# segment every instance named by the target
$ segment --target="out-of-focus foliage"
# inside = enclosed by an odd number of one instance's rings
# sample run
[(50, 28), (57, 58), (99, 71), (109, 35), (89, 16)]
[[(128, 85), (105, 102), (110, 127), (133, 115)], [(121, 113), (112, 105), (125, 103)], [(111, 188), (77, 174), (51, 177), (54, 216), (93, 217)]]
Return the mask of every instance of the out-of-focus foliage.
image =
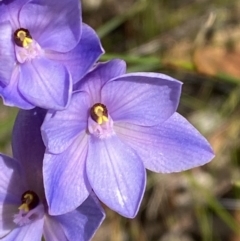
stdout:
[[(240, 241), (240, 88), (240, 0), (234, 0), (128, 0), (83, 0), (83, 20), (97, 30), (107, 54), (102, 57), (104, 61), (114, 58), (122, 58), (128, 62), (128, 71), (152, 71), (166, 73), (180, 80), (184, 83), (181, 101), (178, 111), (183, 115), (202, 132), (211, 143), (216, 153), (216, 158), (209, 164), (184, 173), (168, 174), (162, 174), (148, 173), (148, 184), (144, 199), (138, 216), (132, 220), (124, 218), (106, 208), (107, 217), (104, 223), (93, 239), (95, 241)], [(11, 130), (16, 113), (16, 109), (1, 106), (0, 119), (0, 151), (9, 154)]]
[(0, 146), (0, 152), (10, 155), (11, 153), (11, 147), (10, 142), (12, 129), (15, 118), (17, 113), (17, 109), (15, 108), (10, 108), (2, 105), (2, 102), (0, 105)]

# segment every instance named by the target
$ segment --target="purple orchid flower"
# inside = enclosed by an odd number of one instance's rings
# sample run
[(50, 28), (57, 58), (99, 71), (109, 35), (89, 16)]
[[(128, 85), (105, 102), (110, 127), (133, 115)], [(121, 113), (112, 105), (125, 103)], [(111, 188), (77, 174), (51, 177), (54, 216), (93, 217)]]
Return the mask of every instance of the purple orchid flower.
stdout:
[[(74, 208), (82, 202), (88, 195), (89, 190), (93, 189), (99, 199), (109, 207), (124, 216), (132, 218), (137, 214), (144, 192), (146, 179), (146, 168), (152, 171), (164, 173), (178, 172), (202, 165), (210, 161), (214, 155), (210, 145), (207, 141), (189, 122), (176, 112), (179, 101), (181, 89), (181, 82), (163, 74), (151, 73), (136, 73), (126, 74), (126, 63), (118, 59), (105, 63), (100, 63), (90, 72), (77, 85), (70, 104), (66, 110), (48, 113), (41, 128), (43, 137), (47, 150), (44, 158), (43, 171), (45, 191), (50, 213), (55, 214), (63, 213)], [(66, 201), (59, 202), (60, 198)]]
[(87, 25), (82, 23), (80, 0), (64, 0), (60, 1), (54, 0), (3, 0), (0, 4), (0, 94), (4, 101), (5, 105), (18, 107), (24, 109), (31, 109), (37, 106), (48, 109), (53, 109), (58, 110), (63, 109), (68, 105), (72, 92), (73, 85), (85, 75), (103, 52), (99, 39), (94, 30)]
[(90, 240), (104, 219), (105, 215), (95, 196), (91, 194), (82, 205), (71, 212), (58, 216), (50, 216), (48, 213), (48, 207), (45, 198), (42, 174), (42, 165), (45, 148), (41, 138), (40, 127), (46, 112), (38, 108), (32, 110), (22, 111), (18, 114), (13, 131), (13, 140), (12, 142), (14, 159), (0, 154), (1, 181), (0, 190), (1, 203), (0, 208), (1, 217), (0, 224), (0, 238), (4, 241), (14, 241), (18, 240), (31, 241), (40, 241), (43, 234), (46, 241), (51, 241), (55, 240), (62, 241), (85, 241)]

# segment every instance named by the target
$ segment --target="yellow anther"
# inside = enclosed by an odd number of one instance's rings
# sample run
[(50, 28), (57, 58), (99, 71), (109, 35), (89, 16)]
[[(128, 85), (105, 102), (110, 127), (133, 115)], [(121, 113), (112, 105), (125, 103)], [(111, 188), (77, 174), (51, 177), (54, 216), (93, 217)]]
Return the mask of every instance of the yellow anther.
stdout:
[(21, 210), (25, 210), (23, 211), (28, 212), (30, 209), (29, 205), (31, 204), (34, 198), (32, 194), (30, 193), (25, 193), (27, 194), (23, 195), (22, 200), (22, 205), (17, 209)]
[(33, 199), (33, 195), (29, 193), (28, 193), (24, 195), (24, 199), (25, 199), (27, 204), (31, 203)]
[(104, 108), (101, 106), (96, 106), (94, 109), (94, 113), (96, 114), (98, 118), (97, 117), (97, 122), (98, 124), (102, 124), (103, 122), (107, 122), (108, 120), (108, 116), (107, 118), (104, 114)]
[(104, 109), (103, 108), (103, 107), (99, 105), (95, 107), (94, 110), (95, 114), (99, 116), (102, 116), (103, 114)]
[(15, 44), (21, 47), (28, 48), (29, 46), (33, 41), (31, 36), (28, 30), (26, 29), (21, 28), (21, 29), (16, 30), (14, 34), (14, 38)]
[(97, 120), (97, 123), (101, 125), (103, 122), (107, 122), (108, 120), (108, 118), (104, 116), (99, 116)]
[(96, 121), (100, 126), (103, 122), (107, 122), (108, 120), (108, 114), (106, 106), (102, 105), (104, 104), (98, 103), (94, 105), (91, 109), (91, 116), (95, 122)]
[(27, 35), (25, 31), (21, 30), (20, 29), (17, 33), (17, 36), (21, 41), (25, 41), (24, 40), (26, 36)]
[(20, 210), (24, 210), (22, 211), (28, 212), (29, 211), (29, 207), (28, 204), (24, 203), (20, 206), (19, 207), (18, 209)]
[(25, 39), (23, 41), (23, 47), (26, 48), (28, 47), (31, 42), (32, 44), (32, 39), (27, 37), (25, 37)]
[(29, 44), (32, 43), (32, 39), (28, 37), (27, 38), (27, 33), (25, 31), (21, 30), (17, 33), (17, 35), (18, 37), (22, 43), (22, 46), (26, 48), (26, 46), (27, 48)]

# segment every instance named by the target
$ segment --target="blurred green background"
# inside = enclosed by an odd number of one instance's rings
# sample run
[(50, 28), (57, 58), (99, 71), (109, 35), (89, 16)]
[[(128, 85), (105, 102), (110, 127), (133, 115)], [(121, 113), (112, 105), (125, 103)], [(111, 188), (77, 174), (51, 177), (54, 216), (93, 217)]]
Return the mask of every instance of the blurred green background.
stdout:
[[(183, 173), (171, 174), (162, 174), (148, 173), (148, 182), (146, 192), (139, 213), (136, 218), (132, 220), (124, 218), (106, 208), (107, 218), (92, 240), (97, 241), (240, 241), (240, 104), (240, 0), (83, 0), (83, 20), (95, 29), (100, 36), (106, 53), (101, 60), (105, 61), (115, 58), (122, 58), (128, 63), (128, 71), (151, 71), (165, 73), (180, 80), (184, 83), (181, 101), (178, 111), (183, 115), (206, 136), (214, 148), (216, 155), (215, 159), (207, 165)], [(0, 119), (0, 151), (11, 155), (10, 140), (12, 127), (17, 110), (1, 106)]]

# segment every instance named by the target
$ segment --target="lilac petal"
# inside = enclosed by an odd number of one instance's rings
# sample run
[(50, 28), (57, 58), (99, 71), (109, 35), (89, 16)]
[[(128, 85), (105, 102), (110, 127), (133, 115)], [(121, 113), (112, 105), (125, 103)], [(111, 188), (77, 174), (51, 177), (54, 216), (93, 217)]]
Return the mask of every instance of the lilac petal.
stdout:
[(70, 241), (66, 236), (61, 225), (55, 217), (53, 216), (46, 215), (44, 224), (43, 231), (44, 240), (47, 241), (58, 241), (56, 240), (63, 241)]
[(87, 93), (82, 92), (80, 93), (74, 93), (71, 100), (70, 104), (66, 110), (56, 112), (51, 118), (48, 116), (41, 127), (43, 139), (48, 151), (55, 154), (60, 153), (67, 149), (82, 131), (86, 131), (87, 127), (88, 113), (90, 106), (89, 101), (89, 97)]
[(106, 105), (111, 117), (115, 121), (122, 121), (145, 126), (150, 126), (158, 124), (166, 120), (176, 111), (179, 101), (181, 89), (181, 83), (178, 81), (162, 74), (148, 73), (136, 73), (132, 74), (127, 74), (116, 78), (115, 80), (108, 83), (102, 88), (102, 103)]
[(43, 122), (46, 112), (47, 111), (39, 108), (34, 108), (36, 109), (25, 111), (27, 110), (20, 110), (16, 118), (15, 123), (13, 129), (12, 138), (12, 142), (13, 156), (18, 160), (22, 167), (24, 172), (24, 176), (27, 181), (29, 190), (35, 190), (40, 196), (44, 196), (43, 182), (42, 171), (43, 158), (45, 150), (41, 135), (40, 128)]
[(211, 146), (203, 136), (185, 119), (180, 114), (176, 113), (166, 121), (160, 125), (152, 127), (144, 127), (127, 124), (118, 124), (115, 129), (118, 136), (133, 148), (139, 155), (142, 159), (145, 167), (152, 171), (164, 173), (178, 172), (203, 165), (210, 161), (214, 156)]
[(65, 52), (69, 51), (75, 47), (79, 41), (81, 34), (81, 12), (80, 1), (76, 0), (63, 0), (59, 1), (55, 0), (45, 0), (37, 1), (39, 0), (34, 0), (24, 5), (20, 13), (20, 22), (21, 26), (29, 30), (33, 38), (39, 43), (42, 48), (61, 52)]
[(22, 169), (21, 169), (19, 164), (15, 159), (8, 157), (4, 155), (0, 155), (0, 164), (1, 176), (0, 195), (0, 199), (3, 200), (4, 198), (13, 197), (21, 197), (22, 193), (25, 188), (25, 180), (22, 179)]
[[(71, 240), (86, 241), (90, 240), (95, 233), (98, 228), (101, 224), (105, 216), (104, 212), (100, 206), (97, 200), (93, 199), (90, 195), (82, 204), (82, 205), (75, 210), (66, 214), (52, 217), (50, 217), (52, 222), (59, 223), (61, 227), (61, 234), (63, 230), (67, 238), (67, 240)], [(52, 240), (54, 239), (50, 239), (48, 240)]]
[(75, 89), (76, 90), (83, 90), (90, 94), (91, 102), (92, 103), (94, 104), (100, 102), (101, 98), (101, 90), (103, 85), (107, 83), (111, 79), (123, 74), (126, 73), (126, 63), (122, 60), (116, 59), (108, 62), (102, 63), (97, 64), (95, 68), (84, 77), (80, 82), (76, 84)]
[(10, 21), (13, 28), (14, 29), (20, 28), (19, 27), (19, 23), (18, 19), (19, 13), (23, 5), (29, 1), (30, 0), (2, 0), (0, 3), (0, 13), (1, 11), (0, 18), (0, 22), (2, 22), (8, 20)]
[(68, 72), (63, 65), (52, 61), (45, 58), (35, 58), (30, 62), (22, 64), (21, 67), (19, 81), (19, 90), (21, 93), (28, 101), (36, 106), (41, 107), (47, 109), (62, 109), (66, 107), (68, 103), (72, 90), (72, 86), (71, 79)]
[(0, 69), (0, 82), (6, 85), (10, 82), (10, 80), (14, 67), (16, 60), (15, 56), (14, 47), (12, 40), (12, 28), (10, 22), (3, 22), (5, 23), (0, 23)]
[(43, 230), (44, 218), (37, 220), (32, 223), (28, 225), (24, 225), (24, 226), (13, 229), (8, 235), (1, 239), (3, 241), (14, 241), (18, 240), (31, 241), (41, 241)]
[(62, 153), (57, 155), (45, 154), (43, 167), (44, 183), (46, 198), (48, 203), (49, 209), (49, 213), (52, 215), (58, 215), (66, 213), (73, 210), (77, 207), (86, 199), (89, 194), (89, 189), (90, 189), (86, 175), (85, 168), (85, 161), (87, 153), (87, 135), (84, 133), (75, 140), (69, 148)]
[[(5, 5), (5, 1), (3, 5), (3, 1), (1, 1), (0, 0), (0, 14), (1, 12), (0, 17), (0, 23), (4, 22), (9, 20), (9, 18), (6, 3)], [(9, 1), (11, 0), (7, 0)]]
[(99, 139), (92, 136), (90, 140), (86, 166), (87, 170), (87, 175), (91, 186), (99, 199), (109, 207), (120, 214), (129, 218), (133, 218), (137, 213), (142, 199), (145, 188), (146, 174), (145, 169), (140, 159), (131, 148), (120, 141), (116, 135), (108, 139)]
[(24, 109), (30, 109), (34, 108), (34, 105), (30, 104), (22, 95), (19, 91), (18, 89), (19, 73), (19, 69), (20, 68), (16, 67), (13, 72), (11, 78), (10, 82), (6, 87), (0, 88), (0, 95), (2, 96), (4, 104), (8, 106), (13, 106)]
[(22, 179), (21, 170), (19, 165), (17, 161), (11, 158), (4, 155), (0, 155), (0, 169), (1, 173), (0, 194), (0, 238), (6, 235), (15, 225), (13, 222), (13, 216), (16, 212), (20, 202), (22, 194), (25, 190), (25, 183)]
[(20, 203), (19, 201), (20, 199), (16, 197), (15, 196), (15, 200), (11, 200), (11, 203), (9, 203), (10, 201), (8, 197), (8, 200), (1, 200), (0, 198), (0, 239), (9, 233), (12, 229), (16, 227), (16, 225), (17, 224), (13, 223), (13, 217), (15, 213), (16, 215), (17, 209)]
[(99, 38), (93, 29), (84, 23), (82, 26), (82, 36), (79, 42), (76, 47), (72, 50), (66, 53), (55, 52), (51, 51), (46, 51), (46, 55), (48, 58), (59, 62), (66, 66), (71, 74), (73, 79), (73, 83), (77, 82), (83, 77), (99, 58), (103, 53), (104, 51), (101, 45)]

